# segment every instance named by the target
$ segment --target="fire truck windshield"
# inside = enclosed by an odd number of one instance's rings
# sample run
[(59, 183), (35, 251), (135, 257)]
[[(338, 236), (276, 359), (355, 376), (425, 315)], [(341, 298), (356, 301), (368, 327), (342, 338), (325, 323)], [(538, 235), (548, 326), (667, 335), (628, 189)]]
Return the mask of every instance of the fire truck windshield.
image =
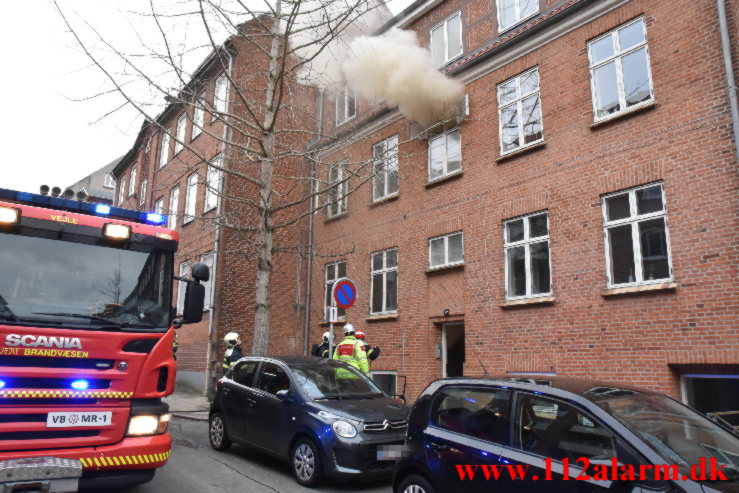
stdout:
[(94, 329), (160, 329), (168, 327), (170, 319), (172, 268), (172, 252), (135, 244), (128, 249), (54, 239), (0, 233), (0, 323), (56, 327), (74, 327)]

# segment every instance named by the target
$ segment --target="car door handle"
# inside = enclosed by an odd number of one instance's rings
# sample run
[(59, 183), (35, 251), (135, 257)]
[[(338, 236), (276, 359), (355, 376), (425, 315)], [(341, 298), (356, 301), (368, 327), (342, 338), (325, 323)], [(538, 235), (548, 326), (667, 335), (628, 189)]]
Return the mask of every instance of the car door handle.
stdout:
[(435, 442), (430, 442), (429, 444), (432, 449), (439, 452), (444, 451), (448, 448), (447, 445), (441, 443)]

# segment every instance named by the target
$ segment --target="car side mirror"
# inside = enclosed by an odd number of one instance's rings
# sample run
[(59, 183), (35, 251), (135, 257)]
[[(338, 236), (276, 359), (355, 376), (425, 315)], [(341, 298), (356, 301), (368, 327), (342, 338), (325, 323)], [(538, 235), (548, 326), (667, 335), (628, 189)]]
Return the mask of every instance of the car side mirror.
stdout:
[[(205, 291), (205, 287), (197, 281), (195, 282), (187, 282), (185, 296), (182, 321), (186, 324), (196, 323), (202, 320), (203, 314)], [(207, 274), (207, 267), (205, 266), (206, 272)]]
[(209, 279), (209, 270), (208, 266), (202, 263), (198, 262), (193, 265), (191, 273), (192, 277), (197, 280), (203, 282), (207, 282)]
[(286, 390), (281, 390), (279, 391), (275, 394), (278, 399), (283, 402), (287, 402), (289, 394), (289, 390), (285, 389)]

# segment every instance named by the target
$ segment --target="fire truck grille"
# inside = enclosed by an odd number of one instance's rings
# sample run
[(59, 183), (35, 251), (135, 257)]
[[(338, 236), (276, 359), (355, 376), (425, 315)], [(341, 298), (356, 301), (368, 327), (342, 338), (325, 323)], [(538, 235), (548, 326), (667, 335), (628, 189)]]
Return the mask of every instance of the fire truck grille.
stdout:
[(0, 440), (45, 440), (65, 438), (77, 438), (94, 437), (99, 435), (101, 431), (92, 429), (94, 430), (63, 430), (41, 431), (2, 432), (0, 432)]
[(26, 356), (4, 356), (0, 362), (0, 367), (4, 367), (61, 368), (88, 369), (107, 370), (113, 367), (114, 361), (107, 359), (92, 359), (70, 358), (47, 357), (43, 358)]

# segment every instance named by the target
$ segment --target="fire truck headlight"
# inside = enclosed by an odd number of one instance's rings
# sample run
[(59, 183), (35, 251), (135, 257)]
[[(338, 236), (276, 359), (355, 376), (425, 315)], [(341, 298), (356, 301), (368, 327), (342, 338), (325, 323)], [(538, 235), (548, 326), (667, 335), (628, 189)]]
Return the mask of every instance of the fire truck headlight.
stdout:
[(0, 207), (0, 223), (5, 224), (13, 224), (19, 222), (20, 217), (20, 213), (18, 209), (12, 208)]
[(130, 419), (127, 432), (127, 436), (140, 436), (160, 434), (165, 432), (171, 416), (170, 414), (165, 414), (157, 416), (151, 415), (132, 416)]
[(129, 226), (117, 224), (105, 224), (103, 230), (104, 236), (108, 237), (108, 238), (125, 240), (130, 238), (131, 234), (131, 230)]

